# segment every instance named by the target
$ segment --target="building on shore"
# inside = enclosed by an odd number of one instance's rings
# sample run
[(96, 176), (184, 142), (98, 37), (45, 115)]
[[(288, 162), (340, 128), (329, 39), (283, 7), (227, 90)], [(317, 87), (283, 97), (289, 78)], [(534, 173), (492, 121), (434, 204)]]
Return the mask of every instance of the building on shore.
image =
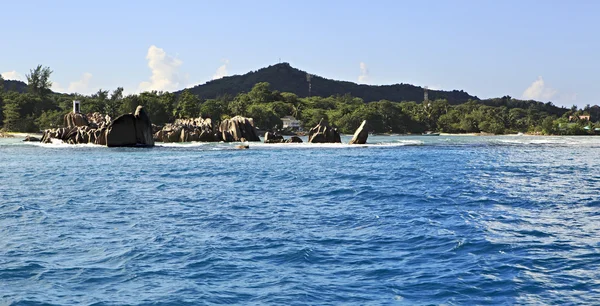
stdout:
[(286, 116), (282, 118), (280, 118), (283, 124), (282, 126), (285, 130), (287, 128), (294, 129), (301, 129), (302, 122), (294, 117), (292, 116)]

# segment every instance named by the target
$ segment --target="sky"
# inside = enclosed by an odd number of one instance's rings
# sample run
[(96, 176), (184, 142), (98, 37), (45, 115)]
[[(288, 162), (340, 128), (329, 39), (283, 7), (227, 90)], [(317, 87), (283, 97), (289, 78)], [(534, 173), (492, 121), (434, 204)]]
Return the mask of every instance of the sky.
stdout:
[(480, 98), (491, 98), (509, 95), (515, 98), (533, 99), (562, 106), (600, 104), (600, 99), (594, 90), (600, 82), (600, 17), (600, 1), (502, 0), (345, 1), (324, 0), (318, 1), (183, 1), (79, 1), (2, 1), (0, 15), (3, 32), (0, 38), (0, 72), (4, 78), (25, 80), (25, 75), (38, 64), (51, 67), (54, 91), (89, 94), (101, 89), (124, 87), (127, 94), (149, 90), (178, 90), (228, 75), (243, 74), (282, 61), (307, 72), (328, 78), (376, 85), (405, 83), (445, 90), (463, 90)]

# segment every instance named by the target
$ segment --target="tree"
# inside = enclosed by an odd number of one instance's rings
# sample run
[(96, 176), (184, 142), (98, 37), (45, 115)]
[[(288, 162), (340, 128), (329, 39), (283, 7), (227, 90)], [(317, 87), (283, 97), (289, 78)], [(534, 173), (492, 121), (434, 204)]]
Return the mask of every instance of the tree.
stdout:
[(96, 112), (103, 113), (105, 112), (106, 105), (108, 98), (108, 90), (99, 89), (96, 93), (92, 94), (89, 98), (83, 96), (82, 103), (82, 113), (92, 113)]
[(209, 99), (202, 103), (200, 107), (200, 112), (203, 117), (207, 117), (211, 118), (215, 122), (221, 120), (222, 116), (227, 113), (228, 106), (227, 101), (216, 99)]
[(252, 103), (263, 103), (272, 102), (273, 93), (269, 90), (270, 84), (267, 82), (258, 82), (260, 83), (256, 83), (252, 89), (248, 94), (249, 98), (251, 99)]
[(260, 128), (264, 130), (270, 130), (275, 129), (282, 126), (282, 122), (280, 118), (276, 115), (268, 105), (260, 104), (252, 104), (248, 109), (248, 116), (252, 118), (256, 127)]
[(139, 96), (137, 95), (129, 95), (125, 97), (124, 97), (119, 108), (119, 112), (117, 113), (122, 114), (131, 113), (135, 112), (136, 107), (141, 104), (141, 100)]
[(36, 119), (35, 122), (38, 127), (38, 130), (43, 130), (51, 128), (57, 128), (63, 125), (63, 118), (65, 113), (57, 110), (50, 110), (42, 113), (41, 116)]
[(234, 116), (236, 115), (245, 116), (247, 115), (247, 109), (250, 104), (251, 104), (249, 95), (244, 93), (241, 93), (236, 96), (233, 101), (229, 103), (229, 113)]
[(49, 67), (43, 67), (42, 65), (38, 65), (35, 69), (30, 70), (30, 73), (26, 75), (28, 86), (29, 91), (33, 94), (43, 97), (50, 93), (51, 91), (52, 82), (50, 81), (50, 77), (53, 71), (51, 71)]
[(325, 110), (321, 109), (304, 109), (302, 111), (303, 125), (305, 129), (309, 129), (315, 126), (319, 123), (321, 119), (329, 120)]
[(115, 118), (118, 114), (119, 107), (123, 99), (123, 87), (119, 87), (113, 91), (110, 97), (110, 99), (106, 100), (104, 106), (104, 113), (112, 118)]
[(558, 133), (557, 124), (555, 124), (555, 118), (553, 117), (546, 117), (542, 122), (541, 126), (543, 134), (550, 135), (555, 134), (557, 131)]
[(4, 80), (1, 74), (0, 75), (0, 96), (4, 90)]
[(21, 119), (20, 112), (20, 108), (18, 102), (13, 100), (6, 100), (3, 107), (3, 115), (4, 119), (3, 124), (3, 129), (7, 131), (16, 131), (20, 130), (20, 123)]
[(177, 116), (180, 118), (194, 118), (198, 117), (200, 110), (200, 100), (197, 96), (193, 94), (187, 89), (180, 94), (178, 101), (178, 112)]
[(274, 102), (270, 103), (270, 106), (274, 113), (280, 118), (284, 117), (285, 116), (292, 115), (294, 111), (294, 107), (291, 103), (279, 102)]

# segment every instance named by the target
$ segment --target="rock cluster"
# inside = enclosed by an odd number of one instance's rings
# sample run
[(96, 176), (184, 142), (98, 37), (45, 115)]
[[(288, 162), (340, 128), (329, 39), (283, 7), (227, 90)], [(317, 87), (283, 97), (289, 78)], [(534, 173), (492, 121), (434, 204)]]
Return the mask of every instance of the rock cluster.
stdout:
[(178, 119), (173, 124), (168, 124), (158, 130), (154, 134), (154, 140), (160, 142), (189, 142), (193, 141), (208, 142), (219, 142), (217, 141), (232, 142), (261, 141), (254, 126), (252, 119), (238, 116), (232, 118), (223, 120), (219, 125), (213, 124), (212, 119), (208, 118)]
[(93, 112), (95, 113), (88, 114), (87, 117), (89, 124), (90, 127), (95, 128), (101, 128), (106, 126), (112, 121), (110, 116), (108, 115), (102, 115), (102, 114), (98, 112)]
[(277, 133), (273, 132), (266, 132), (264, 138), (264, 143), (303, 143), (302, 139), (297, 136), (293, 136), (286, 140), (283, 136)]
[(364, 120), (357, 130), (355, 132), (352, 139), (350, 140), (349, 144), (365, 144), (367, 140), (368, 136), (368, 125), (367, 120)]
[(194, 141), (211, 142), (220, 140), (217, 133), (215, 133), (211, 119), (196, 118), (192, 119), (177, 119), (174, 123), (166, 125), (154, 133), (154, 140), (160, 142), (189, 142)]
[(81, 113), (69, 113), (64, 116), (63, 123), (63, 125), (68, 128), (78, 127), (89, 126), (89, 122), (86, 115)]
[(239, 116), (236, 116), (230, 119), (226, 119), (221, 122), (219, 126), (219, 130), (220, 136), (222, 141), (228, 142), (249, 141), (261, 141), (257, 131), (251, 118), (247, 118)]
[(309, 138), (308, 143), (341, 143), (341, 138), (337, 128), (334, 128), (328, 125), (327, 120), (321, 119), (318, 125), (309, 130)]
[(285, 143), (285, 140), (283, 136), (277, 133), (271, 132), (266, 132), (264, 138), (264, 143)]
[(72, 144), (85, 144), (89, 143), (93, 144), (106, 145), (106, 141), (105, 132), (106, 128), (97, 129), (91, 128), (87, 126), (80, 126), (78, 127), (66, 127), (54, 129), (45, 130), (42, 137), (41, 142), (44, 143), (51, 143), (53, 139), (57, 139), (61, 140), (65, 143)]
[(64, 119), (66, 127), (55, 129), (51, 129), (44, 131), (41, 142), (46, 143), (52, 142), (52, 139), (59, 139), (68, 144), (85, 144), (89, 143), (93, 144), (104, 145), (111, 147), (130, 146), (154, 146), (152, 130), (152, 124), (149, 117), (142, 106), (138, 106), (134, 114), (125, 114), (110, 122), (110, 117), (97, 114), (92, 114), (92, 120), (88, 120), (88, 117), (82, 114), (74, 113), (67, 114)]

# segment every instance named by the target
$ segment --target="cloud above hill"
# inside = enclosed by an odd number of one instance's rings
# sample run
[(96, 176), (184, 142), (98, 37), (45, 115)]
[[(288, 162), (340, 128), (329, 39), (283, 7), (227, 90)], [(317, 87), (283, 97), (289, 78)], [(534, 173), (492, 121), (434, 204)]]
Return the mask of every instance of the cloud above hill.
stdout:
[(164, 91), (171, 91), (179, 89), (182, 84), (184, 77), (181, 76), (179, 69), (183, 62), (179, 59), (167, 54), (162, 48), (153, 45), (149, 47), (146, 57), (148, 61), (148, 66), (152, 73), (149, 81), (146, 81), (139, 84), (139, 91), (149, 91), (153, 90)]
[(26, 81), (24, 77), (20, 74), (13, 70), (14, 71), (5, 72), (1, 73), (3, 79), (7, 80), (11, 80)]
[(537, 80), (536, 80), (523, 92), (522, 97), (524, 99), (529, 100), (548, 101), (554, 97), (555, 97), (558, 91), (546, 85), (542, 77), (543, 76), (539, 76)]
[(358, 83), (361, 84), (365, 84), (369, 83), (370, 79), (369, 72), (367, 65), (363, 62), (360, 62), (359, 66), (360, 68), (360, 74), (358, 78)]
[(217, 68), (216, 72), (215, 73), (212, 78), (213, 80), (223, 78), (223, 77), (228, 75), (227, 66), (228, 68), (229, 61), (230, 60), (226, 59), (224, 60), (224, 64)]

